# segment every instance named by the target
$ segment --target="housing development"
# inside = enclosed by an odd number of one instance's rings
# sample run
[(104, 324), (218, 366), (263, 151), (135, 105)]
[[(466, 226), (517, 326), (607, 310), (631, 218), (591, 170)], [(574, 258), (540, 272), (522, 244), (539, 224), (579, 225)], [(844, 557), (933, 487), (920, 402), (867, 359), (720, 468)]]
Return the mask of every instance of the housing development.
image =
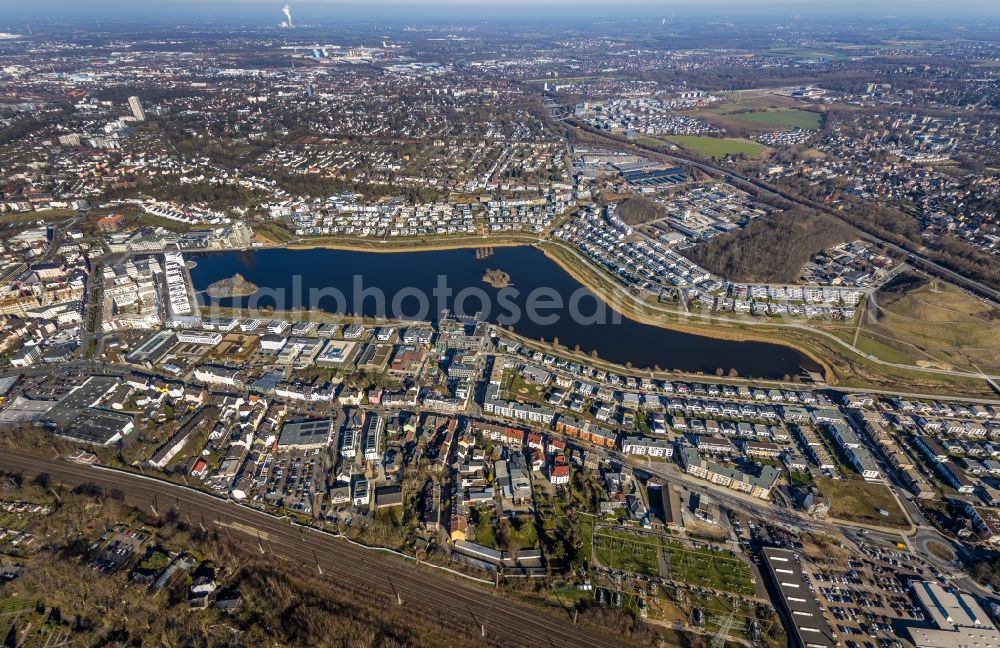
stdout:
[(80, 19), (42, 20), (30, 8), (0, 36), (0, 619), (5, 646), (275, 645), (962, 647), (1000, 645), (1000, 225), (1000, 23), (997, 15), (925, 19), (755, 15), (738, 27), (701, 15), (640, 17), (638, 7), (535, 22), (530, 16), (409, 16), (373, 21), (383, 8), (354, 8), (334, 21), (321, 7), (265, 7), (260, 18), (221, 14), (214, 20), (112, 16), (100, 1)]

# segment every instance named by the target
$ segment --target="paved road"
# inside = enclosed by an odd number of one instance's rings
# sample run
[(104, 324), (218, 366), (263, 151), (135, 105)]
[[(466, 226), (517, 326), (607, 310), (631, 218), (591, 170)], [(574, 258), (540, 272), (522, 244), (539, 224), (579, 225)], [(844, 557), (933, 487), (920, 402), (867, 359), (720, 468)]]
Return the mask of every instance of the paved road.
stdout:
[[(14, 453), (5, 449), (0, 458), (0, 468), (32, 474), (45, 472), (68, 487), (90, 482), (107, 489), (123, 492), (127, 503), (146, 509), (155, 504), (161, 514), (172, 507), (194, 524), (215, 525), (250, 548), (295, 563), (294, 569), (311, 571), (321, 567), (323, 575), (374, 606), (397, 604), (397, 593), (412, 614), (473, 640), (485, 630), (485, 644), (507, 646), (598, 647), (631, 646), (625, 639), (593, 628), (574, 625), (571, 620), (502, 598), (486, 589), (433, 569), (412, 564), (398, 557), (364, 549), (315, 530), (294, 526), (288, 521), (205, 494), (166, 482), (136, 475)], [(260, 536), (248, 533), (251, 528)]]
[[(816, 519), (778, 505), (688, 476), (676, 464), (645, 461), (613, 451), (594, 447), (588, 451), (607, 461), (611, 460), (647, 472), (674, 486), (705, 495), (733, 511), (741, 511), (794, 532), (838, 532), (854, 542), (868, 542), (877, 539), (889, 544), (905, 542), (917, 556), (944, 575), (950, 584), (971, 593), (992, 598), (996, 596), (968, 576), (962, 565), (973, 559), (970, 546), (944, 536), (931, 525), (908, 495), (901, 496), (891, 483), (887, 484), (893, 491), (913, 525), (910, 529), (890, 529), (861, 524), (853, 524), (834, 519)], [(938, 558), (928, 548), (932, 541), (951, 548), (959, 559), (950, 561)], [(572, 437), (549, 432), (574, 444)], [(504, 422), (499, 419), (483, 418)]]

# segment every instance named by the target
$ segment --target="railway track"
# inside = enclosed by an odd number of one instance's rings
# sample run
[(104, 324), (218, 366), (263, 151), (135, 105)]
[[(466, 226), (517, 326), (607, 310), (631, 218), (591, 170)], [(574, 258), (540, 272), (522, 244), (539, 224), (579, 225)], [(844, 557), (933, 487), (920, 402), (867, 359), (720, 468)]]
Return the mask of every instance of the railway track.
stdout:
[[(634, 644), (607, 631), (574, 624), (567, 613), (567, 619), (504, 598), (487, 588), (431, 568), (413, 564), (400, 557), (363, 548), (317, 530), (294, 525), (289, 521), (214, 496), (150, 477), (15, 453), (5, 449), (0, 459), (0, 468), (32, 475), (43, 472), (69, 488), (89, 483), (121, 494), (127, 504), (146, 509), (152, 507), (161, 513), (172, 507), (192, 524), (225, 529), (250, 550), (290, 561), (300, 569), (322, 571), (323, 577), (372, 595), (359, 603), (381, 606), (394, 605), (410, 606), (416, 613), (436, 619), (445, 631), (472, 638), (485, 645), (520, 646), (548, 646), (561, 648), (630, 646)], [(255, 529), (257, 536), (243, 531)]]

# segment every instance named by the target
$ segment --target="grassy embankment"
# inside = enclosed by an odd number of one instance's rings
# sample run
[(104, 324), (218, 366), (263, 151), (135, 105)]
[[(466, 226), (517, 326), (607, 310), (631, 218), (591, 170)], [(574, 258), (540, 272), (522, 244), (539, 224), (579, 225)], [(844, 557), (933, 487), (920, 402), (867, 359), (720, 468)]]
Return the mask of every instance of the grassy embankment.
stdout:
[(907, 273), (896, 278), (876, 293), (874, 306), (866, 306), (866, 312), (855, 322), (827, 326), (828, 330), (862, 350), (887, 360), (922, 367), (954, 368), (996, 374), (1000, 369), (1000, 310), (948, 284)]
[(279, 243), (276, 247), (295, 249), (332, 249), (353, 251), (376, 252), (430, 251), (435, 250), (507, 247), (530, 245), (539, 242), (538, 236), (526, 234), (522, 236), (514, 235), (490, 236), (486, 237), (473, 235), (457, 236), (446, 235), (419, 237), (400, 237), (385, 239), (360, 239), (348, 237), (311, 237), (304, 239), (295, 239)]
[[(763, 318), (755, 318), (746, 324), (687, 315), (651, 301), (642, 302), (632, 296), (625, 296), (619, 284), (603, 270), (583, 261), (565, 246), (554, 242), (546, 242), (540, 246), (547, 256), (625, 315), (640, 322), (691, 333), (730, 340), (769, 342), (791, 346), (804, 353), (823, 368), (828, 384), (849, 387), (903, 390), (915, 393), (934, 393), (989, 397), (995, 396), (985, 381), (977, 377), (955, 376), (925, 372), (915, 361), (911, 362), (912, 368), (894, 367), (873, 363), (869, 359), (825, 336), (824, 324), (805, 320), (790, 327), (786, 320), (771, 322)], [(844, 328), (857, 325), (856, 321), (829, 325), (837, 327), (842, 337)], [(899, 355), (881, 359), (897, 363)]]
[[(946, 366), (941, 360), (906, 353), (905, 345), (919, 345), (919, 328), (925, 333), (940, 333), (940, 328), (930, 323), (923, 327), (913, 325), (904, 333), (894, 335), (864, 324), (856, 344), (858, 349), (887, 362), (912, 365), (908, 368), (880, 365), (823, 334), (828, 334), (850, 345), (855, 344), (854, 333), (858, 321), (832, 323), (810, 322), (789, 326), (784, 321), (771, 324), (759, 317), (745, 324), (692, 317), (654, 302), (643, 302), (624, 294), (620, 285), (605, 272), (576, 255), (565, 244), (547, 240), (538, 246), (548, 257), (626, 316), (637, 321), (689, 333), (730, 340), (770, 342), (790, 346), (802, 352), (822, 367), (828, 383), (846, 387), (903, 390), (919, 393), (959, 394), (969, 396), (991, 397), (996, 396), (980, 378), (929, 373), (921, 370), (925, 367)], [(516, 237), (447, 237), (445, 241), (431, 237), (419, 237), (386, 241), (362, 241), (340, 238), (311, 239), (301, 243), (285, 242), (282, 247), (319, 247), (377, 252), (509, 246), (538, 243), (538, 237), (527, 235)], [(961, 334), (950, 336), (955, 344), (970, 340), (983, 341), (996, 333), (992, 327), (971, 335), (969, 330), (986, 320), (980, 315), (977, 322), (971, 321)], [(973, 299), (956, 289), (945, 287), (953, 300)], [(989, 372), (995, 365), (991, 361), (978, 366)], [(896, 338), (898, 348), (885, 343), (889, 336)], [(943, 353), (947, 352), (946, 343), (940, 340), (938, 349)], [(976, 348), (971, 347), (958, 353), (972, 353)], [(969, 310), (970, 304), (960, 304), (962, 309)], [(891, 325), (885, 322), (880, 328), (885, 329)], [(905, 308), (908, 302), (904, 301), (898, 308)], [(329, 319), (343, 319), (330, 314)], [(897, 320), (905, 321), (906, 313)], [(947, 307), (954, 311), (956, 304)]]
[(73, 217), (78, 215), (78, 211), (71, 209), (46, 209), (46, 210), (12, 213), (7, 213), (0, 215), (0, 226), (7, 225), (17, 225), (33, 223), (39, 221), (43, 221), (48, 224), (68, 220)]

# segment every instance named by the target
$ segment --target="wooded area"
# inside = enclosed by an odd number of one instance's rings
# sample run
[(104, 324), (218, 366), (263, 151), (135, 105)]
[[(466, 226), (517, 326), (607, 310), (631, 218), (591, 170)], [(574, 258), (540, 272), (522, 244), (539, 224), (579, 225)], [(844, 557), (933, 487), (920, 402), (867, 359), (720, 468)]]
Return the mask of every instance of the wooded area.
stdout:
[(106, 200), (124, 199), (140, 196), (148, 196), (158, 200), (176, 202), (185, 205), (203, 205), (210, 209), (225, 211), (234, 207), (245, 208), (261, 201), (266, 196), (262, 191), (233, 183), (227, 184), (203, 182), (191, 183), (182, 183), (170, 180), (149, 179), (131, 186), (108, 189), (102, 197)]
[(664, 216), (664, 209), (653, 201), (643, 197), (636, 196), (624, 200), (619, 203), (617, 207), (617, 214), (626, 224), (634, 226), (649, 222), (660, 218)]
[(729, 280), (758, 282), (787, 283), (797, 280), (803, 266), (817, 253), (824, 249), (857, 238), (854, 229), (832, 217), (817, 211), (802, 207), (792, 209), (755, 220), (742, 229), (716, 237), (687, 251), (687, 256), (708, 270)]
[[(937, 240), (929, 241), (923, 237), (918, 219), (892, 207), (876, 204), (849, 196), (845, 193), (840, 193), (836, 196), (845, 203), (846, 208), (838, 211), (842, 218), (863, 231), (909, 249), (920, 249), (925, 257), (967, 277), (995, 288), (1000, 288), (1000, 266), (995, 257), (949, 234), (943, 234)], [(784, 184), (808, 199), (819, 201), (824, 199), (827, 194), (825, 190), (797, 178), (785, 178)]]

